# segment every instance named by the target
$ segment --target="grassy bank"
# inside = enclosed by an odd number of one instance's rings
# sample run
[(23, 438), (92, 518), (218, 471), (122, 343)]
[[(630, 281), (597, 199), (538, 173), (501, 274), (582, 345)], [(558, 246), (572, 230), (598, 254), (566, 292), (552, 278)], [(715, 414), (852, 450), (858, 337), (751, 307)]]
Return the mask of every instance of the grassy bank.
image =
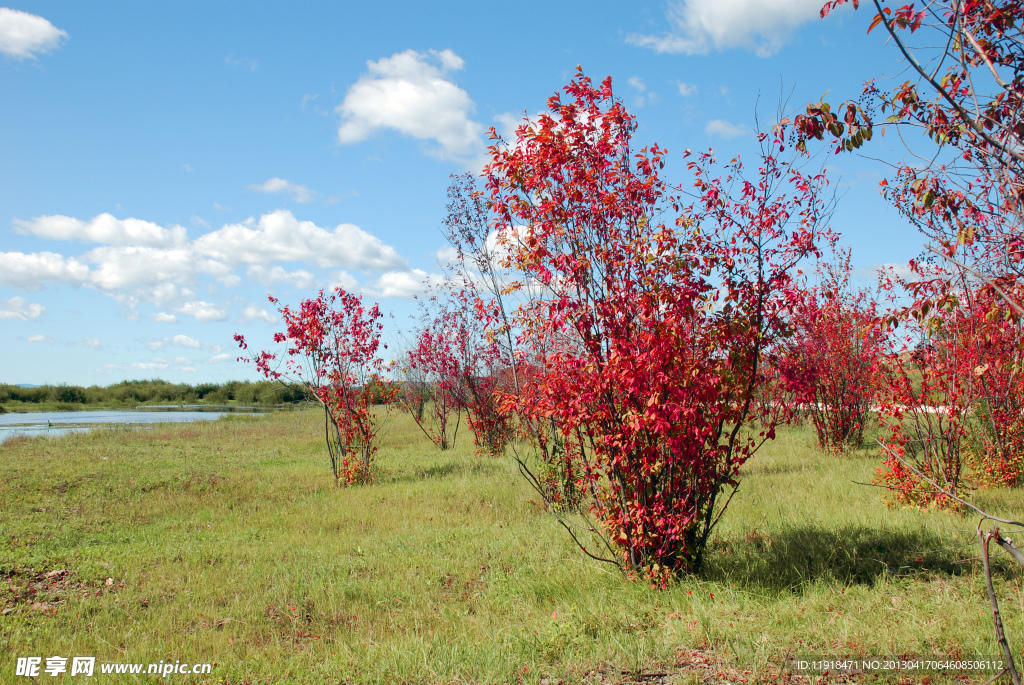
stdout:
[(174, 384), (158, 379), (125, 381), (107, 386), (89, 386), (49, 385), (25, 387), (0, 383), (0, 413), (14, 412), (69, 411), (105, 409), (120, 409), (158, 405), (255, 405), (266, 406), (289, 405), (314, 401), (313, 397), (300, 386), (282, 384), (270, 381), (229, 381), (224, 383)]
[(123, 402), (113, 401), (102, 401), (88, 404), (51, 401), (31, 402), (22, 402), (10, 401), (0, 404), (0, 414), (11, 413), (74, 412), (88, 411), (150, 409), (187, 410), (192, 407), (200, 407), (208, 411), (214, 411), (220, 408), (244, 410), (301, 410), (309, 407), (312, 402), (280, 403), (268, 403), (254, 404), (235, 401), (213, 401), (199, 400), (187, 402), (169, 402), (165, 400), (135, 401), (128, 400)]
[[(543, 678), (616, 682), (637, 673), (666, 673), (682, 683), (692, 676), (680, 664), (698, 659), (720, 660), (756, 681), (776, 674), (771, 664), (787, 653), (996, 655), (987, 596), (975, 561), (974, 520), (948, 514), (885, 509), (876, 489), (850, 484), (870, 480), (878, 460), (868, 452), (840, 460), (817, 453), (811, 430), (789, 429), (754, 458), (716, 537), (706, 574), (657, 592), (583, 558), (553, 521), (528, 502), (532, 496), (509, 461), (477, 457), (464, 439), (456, 450), (439, 453), (404, 416), (393, 422), (380, 456), (378, 482), (366, 488), (331, 488), (318, 412), (288, 412), (261, 417), (233, 417), (210, 423), (159, 426), (150, 431), (110, 430), (53, 439), (15, 439), (0, 447), (0, 682), (13, 679), (15, 656), (84, 655), (115, 662), (215, 662), (212, 682), (538, 683)], [(1006, 565), (996, 576), (1007, 627), (1018, 653), (1024, 637), (1024, 593), (1018, 576)], [(1024, 497), (1007, 492), (982, 500), (997, 511), (1024, 512)], [(131, 681), (131, 676), (103, 676), (112, 682)], [(190, 682), (187, 676), (170, 676), (167, 682)]]

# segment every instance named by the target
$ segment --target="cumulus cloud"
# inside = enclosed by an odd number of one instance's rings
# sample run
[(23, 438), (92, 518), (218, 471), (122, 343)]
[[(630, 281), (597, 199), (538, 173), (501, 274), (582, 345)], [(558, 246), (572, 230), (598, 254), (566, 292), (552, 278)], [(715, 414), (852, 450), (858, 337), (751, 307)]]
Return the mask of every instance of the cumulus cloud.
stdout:
[(176, 282), (190, 281), (195, 274), (206, 270), (227, 271), (225, 266), (206, 260), (196, 260), (194, 252), (187, 248), (163, 249), (139, 247), (100, 247), (86, 253), (79, 258), (90, 264), (89, 284), (101, 290), (110, 291), (142, 287), (166, 288)]
[(307, 221), (299, 221), (287, 210), (279, 210), (262, 216), (257, 224), (252, 222), (227, 225), (217, 231), (205, 234), (195, 241), (195, 248), (199, 253), (231, 265), (253, 264), (266, 265), (274, 261), (286, 262), (295, 261), (315, 264), (323, 267), (336, 266), (379, 271), (407, 266), (405, 260), (390, 246), (384, 244), (376, 237), (351, 224), (342, 224), (330, 231)]
[(57, 28), (45, 18), (25, 12), (8, 8), (0, 8), (0, 52), (18, 60), (35, 59), (38, 54), (49, 52), (59, 47), (69, 37), (66, 32)]
[(26, 337), (27, 342), (39, 343), (54, 344), (55, 340), (47, 336), (41, 334), (37, 334)]
[(275, 323), (277, 320), (269, 311), (254, 304), (250, 304), (241, 311), (239, 318), (239, 322), (243, 323), (254, 322), (261, 322), (271, 324)]
[(261, 184), (257, 184), (249, 185), (248, 188), (253, 191), (271, 194), (283, 194), (290, 195), (294, 201), (303, 204), (311, 203), (314, 199), (315, 193), (303, 185), (291, 183), (285, 179), (273, 177)]
[(212, 303), (199, 300), (192, 300), (173, 308), (175, 312), (193, 317), (200, 322), (220, 321), (227, 318), (227, 311), (225, 307)]
[[(219, 321), (228, 318), (233, 300), (223, 295), (221, 286), (235, 288), (245, 281), (265, 285), (284, 284), (296, 290), (314, 290), (330, 278), (327, 274), (317, 275), (319, 268), (344, 276), (339, 285), (359, 293), (362, 285), (344, 269), (370, 274), (393, 274), (409, 272), (409, 264), (394, 248), (357, 226), (343, 223), (331, 229), (298, 219), (288, 210), (279, 210), (260, 217), (210, 230), (192, 241), (182, 226), (165, 227), (137, 219), (119, 219), (104, 213), (88, 221), (57, 215), (14, 221), (18, 232), (54, 241), (83, 241), (100, 244), (74, 256), (45, 251), (32, 253), (0, 252), (0, 284), (30, 291), (60, 284), (93, 289), (117, 300), (129, 318), (140, 318), (139, 306), (151, 304), (163, 311), (145, 314), (154, 321), (172, 323), (184, 315), (200, 321)], [(19, 297), (0, 308), (0, 319), (31, 319), (43, 312), (40, 305), (27, 306)], [(407, 288), (384, 284), (381, 290), (401, 297)], [(252, 313), (241, 316), (265, 320), (266, 315)]]
[(328, 285), (328, 289), (333, 291), (337, 288), (341, 288), (347, 292), (356, 293), (362, 292), (363, 288), (357, 279), (346, 271), (338, 271)]
[(382, 274), (378, 279), (367, 288), (367, 293), (376, 297), (406, 299), (425, 292), (430, 284), (438, 284), (443, 280), (443, 276), (436, 274), (431, 274), (419, 269), (414, 269), (407, 271), (395, 271)]
[(463, 69), (464, 60), (450, 50), (419, 52), (410, 49), (379, 60), (367, 62), (368, 72), (349, 88), (343, 101), (335, 110), (342, 117), (337, 139), (343, 144), (363, 141), (378, 129), (391, 129), (422, 141), (432, 141), (437, 145), (426, 148), (428, 153), (442, 159), (470, 161), (484, 149), (483, 125), (470, 118), (477, 108), (466, 92), (448, 79), (449, 73)]
[(89, 278), (89, 266), (75, 259), (66, 259), (60, 254), (49, 252), (30, 253), (12, 252), (0, 252), (0, 284), (13, 286), (27, 290), (37, 290), (51, 282), (81, 284)]
[(818, 18), (822, 0), (671, 0), (665, 16), (671, 27), (670, 31), (661, 35), (632, 34), (626, 38), (628, 43), (653, 49), (657, 52), (694, 55), (735, 48), (751, 50), (761, 57), (768, 57), (779, 51), (801, 24)]
[(186, 335), (180, 334), (172, 337), (158, 338), (150, 338), (146, 339), (146, 346), (151, 350), (157, 350), (167, 346), (200, 349), (202, 343)]
[(0, 301), (0, 321), (5, 320), (18, 320), (29, 321), (37, 319), (43, 314), (45, 307), (37, 303), (32, 303), (26, 304), (25, 298), (19, 297), (14, 297), (4, 301)]
[(705, 126), (705, 134), (730, 139), (742, 136), (750, 133), (751, 129), (742, 125), (738, 125), (719, 119), (713, 119)]
[(261, 265), (252, 265), (247, 268), (246, 273), (251, 280), (267, 285), (277, 282), (283, 282), (297, 289), (303, 290), (316, 289), (318, 282), (316, 278), (311, 272), (301, 269), (290, 272), (279, 266), (268, 268)]

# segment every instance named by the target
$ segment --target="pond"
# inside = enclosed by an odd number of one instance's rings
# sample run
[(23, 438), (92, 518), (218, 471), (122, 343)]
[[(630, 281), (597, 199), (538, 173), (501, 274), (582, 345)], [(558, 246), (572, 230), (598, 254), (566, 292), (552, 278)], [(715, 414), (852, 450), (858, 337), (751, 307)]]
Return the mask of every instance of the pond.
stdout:
[(133, 425), (140, 428), (152, 424), (173, 422), (212, 421), (231, 413), (241, 412), (259, 415), (252, 407), (218, 407), (211, 409), (195, 405), (187, 406), (172, 405), (137, 409), (131, 410), (108, 410), (57, 412), (41, 412), (25, 413), (15, 412), (0, 414), (0, 443), (16, 436), (57, 436), (85, 432), (102, 425)]

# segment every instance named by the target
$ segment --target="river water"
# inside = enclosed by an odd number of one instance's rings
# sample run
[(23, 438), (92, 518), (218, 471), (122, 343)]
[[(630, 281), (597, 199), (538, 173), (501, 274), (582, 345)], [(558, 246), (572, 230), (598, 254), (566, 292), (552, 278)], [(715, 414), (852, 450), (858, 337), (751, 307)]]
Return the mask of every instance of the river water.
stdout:
[[(0, 443), (19, 435), (31, 436), (57, 436), (85, 432), (102, 425), (132, 425), (140, 428), (150, 424), (173, 422), (208, 421), (216, 420), (229, 413), (235, 413), (237, 408), (220, 408), (216, 410), (182, 409), (176, 408), (154, 407), (149, 409), (54, 412), (8, 413), (0, 414)], [(254, 413), (250, 410), (244, 413)]]

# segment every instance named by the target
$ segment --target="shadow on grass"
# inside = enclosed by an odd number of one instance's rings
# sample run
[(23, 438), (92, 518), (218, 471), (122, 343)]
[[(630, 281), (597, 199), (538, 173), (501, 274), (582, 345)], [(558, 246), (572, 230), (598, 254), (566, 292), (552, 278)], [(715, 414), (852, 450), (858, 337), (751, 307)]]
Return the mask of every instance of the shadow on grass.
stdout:
[[(835, 583), (872, 585), (885, 577), (950, 576), (974, 572), (979, 549), (972, 535), (966, 534), (955, 539), (941, 536), (923, 529), (915, 531), (854, 526), (831, 530), (811, 526), (793, 528), (769, 534), (754, 531), (741, 538), (720, 540), (712, 545), (704, 575), (710, 580), (741, 584), (777, 591), (795, 591), (807, 584), (822, 581)], [(993, 574), (1010, 575), (1010, 565), (993, 554)]]
[(388, 480), (393, 483), (412, 482), (433, 479), (439, 479), (463, 476), (489, 475), (497, 470), (498, 466), (490, 460), (470, 461), (454, 460), (443, 463), (424, 467), (404, 468), (394, 471)]

